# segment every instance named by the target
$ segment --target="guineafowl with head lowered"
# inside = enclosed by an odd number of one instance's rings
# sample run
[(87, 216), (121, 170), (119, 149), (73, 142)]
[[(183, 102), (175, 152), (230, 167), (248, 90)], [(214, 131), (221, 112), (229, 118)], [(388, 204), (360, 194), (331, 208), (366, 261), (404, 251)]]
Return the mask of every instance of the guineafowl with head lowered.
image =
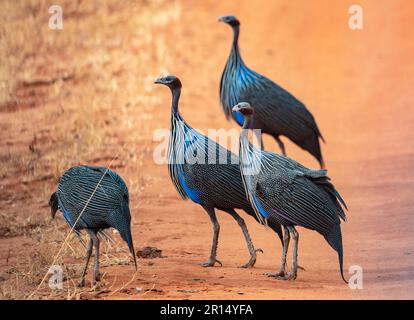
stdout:
[(86, 230), (90, 236), (90, 240), (87, 248), (86, 261), (79, 286), (83, 286), (86, 273), (93, 248), (95, 246), (95, 252), (94, 271), (93, 278), (94, 282), (100, 281), (99, 268), (99, 245), (100, 241), (98, 235), (103, 230), (111, 227), (119, 231), (122, 238), (127, 244), (133, 258), (136, 269), (137, 267), (136, 259), (130, 225), (131, 219), (129, 204), (129, 195), (127, 186), (121, 177), (116, 173), (108, 168), (102, 167), (82, 165), (73, 167), (66, 171), (61, 178), (56, 192), (52, 193), (49, 203), (51, 210), (52, 218), (54, 218), (57, 211), (60, 210), (69, 226), (78, 234), (82, 230)]

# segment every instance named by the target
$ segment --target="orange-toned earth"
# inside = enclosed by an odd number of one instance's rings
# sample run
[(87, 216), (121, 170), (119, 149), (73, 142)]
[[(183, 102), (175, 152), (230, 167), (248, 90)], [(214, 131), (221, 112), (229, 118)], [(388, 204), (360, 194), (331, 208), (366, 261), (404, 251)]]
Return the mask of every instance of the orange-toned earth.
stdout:
[[(115, 299), (365, 299), (414, 298), (414, 141), (414, 58), (414, 5), (409, 1), (358, 1), (364, 11), (363, 30), (351, 30), (348, 26), (350, 1), (247, 1), (172, 1), (176, 10), (165, 15), (176, 15), (172, 20), (159, 14), (155, 19), (168, 19), (164, 26), (157, 27), (152, 42), (164, 59), (149, 59), (139, 71), (124, 68), (123, 72), (137, 78), (136, 93), (158, 97), (150, 109), (135, 107), (134, 117), (148, 116), (146, 132), (134, 127), (133, 133), (143, 139), (133, 147), (138, 154), (145, 149), (141, 165), (127, 163), (116, 170), (122, 175), (138, 181), (147, 177), (150, 181), (139, 195), (132, 195), (133, 232), (136, 247), (154, 246), (162, 250), (163, 258), (139, 261), (139, 267), (135, 276), (132, 265), (118, 265), (102, 268), (110, 288), (96, 298)], [(281, 246), (277, 236), (243, 213), (255, 246), (264, 250), (253, 269), (239, 269), (249, 257), (241, 230), (231, 217), (219, 210), (218, 217), (221, 227), (218, 255), (223, 267), (206, 268), (196, 265), (208, 259), (212, 235), (212, 227), (208, 217), (201, 207), (180, 198), (169, 179), (166, 165), (154, 164), (152, 153), (157, 143), (152, 140), (153, 129), (169, 127), (170, 91), (163, 87), (152, 88), (151, 80), (167, 72), (180, 76), (183, 86), (180, 109), (185, 119), (195, 128), (237, 128), (236, 124), (226, 121), (219, 104), (218, 89), (221, 74), (230, 49), (232, 34), (229, 27), (217, 22), (217, 16), (234, 13), (241, 21), (240, 45), (243, 58), (249, 67), (267, 76), (290, 91), (306, 104), (314, 115), (327, 142), (322, 147), (329, 175), (349, 206), (348, 221), (342, 224), (343, 235), (345, 276), (349, 278), (348, 267), (361, 266), (363, 271), (363, 290), (352, 290), (340, 279), (337, 255), (319, 234), (300, 228), (299, 264), (305, 268), (295, 281), (277, 281), (262, 274), (279, 268)], [(16, 126), (0, 132), (0, 147), (11, 151), (25, 148), (32, 135), (19, 132), (20, 127)], [(316, 161), (290, 142), (286, 142), (288, 155), (310, 167), (317, 167)], [(30, 248), (30, 241), (24, 238), (0, 238), (1, 260), (18, 241)], [(129, 11), (124, 7), (107, 13), (109, 18), (100, 23), (122, 24), (126, 20), (110, 18)], [(107, 165), (113, 155), (109, 149), (107, 154), (99, 154), (99, 162), (89, 158), (83, 161)], [(18, 245), (7, 254), (12, 261), (17, 261), (24, 253)], [(17, 116), (12, 112), (0, 113), (0, 124), (10, 123)], [(19, 186), (10, 176), (1, 187), (18, 192)], [(137, 53), (141, 49), (132, 42), (123, 43), (123, 50)], [(41, 107), (36, 115), (30, 108), (19, 111), (27, 117), (40, 118)], [(271, 150), (278, 151), (277, 145), (267, 136), (264, 144)], [(36, 130), (34, 122), (28, 121), (21, 125), (30, 133)], [(117, 138), (122, 144), (128, 140), (124, 128)], [(154, 290), (141, 294), (135, 293), (135, 287)], [(110, 45), (101, 49), (111, 56)], [(122, 95), (122, 86), (112, 93)], [(19, 203), (12, 209), (18, 214)], [(118, 291), (124, 284), (129, 290)], [(67, 81), (68, 92), (73, 81)], [(92, 84), (94, 79), (81, 80)], [(43, 206), (44, 215), (49, 210)]]

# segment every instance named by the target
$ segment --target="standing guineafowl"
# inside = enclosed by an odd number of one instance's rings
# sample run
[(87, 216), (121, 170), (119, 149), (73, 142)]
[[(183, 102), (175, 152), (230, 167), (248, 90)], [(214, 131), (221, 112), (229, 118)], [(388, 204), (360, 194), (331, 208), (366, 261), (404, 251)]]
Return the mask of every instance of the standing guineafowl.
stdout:
[[(252, 267), (256, 261), (256, 252), (243, 219), (236, 213), (235, 208), (239, 208), (256, 218), (254, 211), (247, 199), (244, 190), (237, 156), (192, 128), (187, 124), (178, 111), (178, 104), (181, 91), (181, 82), (176, 76), (166, 76), (156, 80), (155, 83), (168, 86), (172, 92), (171, 131), (167, 154), (169, 174), (174, 185), (183, 199), (189, 199), (202, 206), (209, 216), (213, 225), (214, 231), (211, 253), (208, 261), (201, 266), (208, 267), (214, 266), (216, 262), (222, 264), (216, 257), (219, 232), (219, 224), (216, 217), (215, 209), (219, 209), (231, 215), (238, 223), (242, 230), (246, 240), (250, 255), (250, 261), (241, 267)], [(282, 231), (279, 223), (268, 224), (282, 239)]]
[(85, 277), (92, 251), (94, 245), (95, 251), (94, 271), (93, 278), (94, 282), (100, 281), (99, 268), (99, 239), (97, 235), (107, 228), (111, 227), (118, 230), (123, 240), (127, 243), (134, 260), (135, 268), (137, 268), (136, 260), (130, 225), (131, 218), (129, 207), (129, 198), (127, 186), (120, 176), (112, 170), (102, 167), (81, 165), (73, 167), (66, 171), (60, 179), (57, 191), (51, 195), (49, 203), (51, 208), (52, 218), (54, 218), (57, 210), (61, 210), (65, 219), (69, 225), (79, 235), (80, 230), (85, 229), (89, 233), (90, 239), (87, 249), (86, 262), (79, 286), (83, 286)]
[[(322, 235), (333, 249), (338, 253), (341, 277), (346, 282), (343, 273), (343, 254), (340, 218), (345, 221), (345, 214), (341, 204), (346, 208), (346, 205), (326, 174), (326, 170), (311, 170), (288, 158), (274, 153), (263, 151), (253, 147), (248, 138), (248, 130), (254, 118), (254, 110), (248, 103), (242, 102), (233, 107), (233, 112), (239, 112), (244, 118), (243, 130), (240, 137), (240, 146), (239, 155), (241, 172), (247, 196), (260, 220), (275, 218), (284, 228), (286, 238), (284, 242), (281, 268), (280, 272), (272, 275), (281, 279), (295, 279), (297, 274), (297, 253), (299, 236), (294, 226), (300, 226), (316, 231)], [(285, 270), (286, 258), (289, 242), (289, 233), (294, 239), (292, 265), (290, 272), (286, 274)]]
[[(243, 116), (239, 113), (232, 113), (232, 107), (240, 101), (245, 101), (250, 103), (255, 109), (255, 113), (251, 128), (261, 129), (262, 133), (267, 133), (274, 137), (278, 144), (283, 154), (286, 155), (285, 148), (280, 136), (285, 136), (302, 148), (310, 153), (319, 161), (321, 168), (323, 168), (324, 164), (319, 142), (319, 138), (323, 139), (313, 116), (303, 104), (287, 91), (267, 78), (248, 68), (243, 61), (240, 54), (238, 44), (238, 40), (240, 29), (240, 23), (235, 16), (223, 16), (218, 20), (229, 24), (233, 30), (233, 42), (231, 52), (221, 78), (220, 87), (220, 100), (227, 119), (231, 117), (241, 126), (243, 125)], [(263, 140), (259, 137), (262, 143), (263, 150)]]

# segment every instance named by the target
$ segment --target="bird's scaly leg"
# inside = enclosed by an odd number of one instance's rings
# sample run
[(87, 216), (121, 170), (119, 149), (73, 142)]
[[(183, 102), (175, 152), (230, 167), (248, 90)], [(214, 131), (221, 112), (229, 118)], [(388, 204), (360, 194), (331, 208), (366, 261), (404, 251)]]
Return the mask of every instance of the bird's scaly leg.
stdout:
[(296, 279), (297, 275), (297, 258), (299, 235), (295, 228), (291, 226), (286, 227), (288, 228), (292, 236), (294, 242), (293, 245), (292, 261), (291, 268), (290, 272), (285, 275), (282, 279), (285, 280), (292, 280)]
[(284, 144), (281, 140), (279, 136), (276, 136), (275, 139), (279, 146), (279, 148), (280, 148), (283, 155), (286, 156), (286, 152)]
[(259, 252), (263, 253), (263, 249), (255, 249), (248, 231), (247, 227), (243, 218), (239, 216), (235, 210), (233, 209), (228, 209), (224, 211), (228, 213), (237, 221), (237, 222), (241, 228), (245, 237), (245, 238), (248, 248), (250, 255), (250, 260), (245, 264), (239, 267), (244, 268), (246, 268), (253, 267), (256, 262), (256, 257), (257, 257), (256, 253)]
[(79, 287), (83, 287), (85, 282), (85, 277), (87, 272), (88, 266), (90, 259), (92, 253), (93, 245), (92, 237), (90, 235), (90, 238), (87, 249), (86, 256), (86, 262), (82, 275), (81, 280), (78, 286)]
[(283, 249), (281, 261), (281, 268), (279, 272), (274, 273), (270, 272), (264, 274), (270, 277), (281, 278), (279, 277), (284, 277), (286, 274), (286, 261), (288, 250), (290, 239), (290, 233), (287, 227), (285, 225), (284, 229), (283, 240)]
[(213, 231), (214, 231), (212, 244), (210, 257), (208, 261), (204, 263), (200, 264), (204, 267), (210, 267), (214, 266), (216, 262), (222, 266), (222, 263), (217, 259), (216, 259), (219, 233), (220, 227), (217, 219), (216, 216), (214, 208), (210, 208), (204, 207), (204, 208), (209, 215), (210, 218), (213, 225)]
[(94, 270), (93, 279), (94, 283), (98, 282), (100, 281), (99, 266), (99, 247), (100, 241), (98, 237), (97, 238), (97, 234), (95, 231), (91, 233), (95, 248), (94, 266)]

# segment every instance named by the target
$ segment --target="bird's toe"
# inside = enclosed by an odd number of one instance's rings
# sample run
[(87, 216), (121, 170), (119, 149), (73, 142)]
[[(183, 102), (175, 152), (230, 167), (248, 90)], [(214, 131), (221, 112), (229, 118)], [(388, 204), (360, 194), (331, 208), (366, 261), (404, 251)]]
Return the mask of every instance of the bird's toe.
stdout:
[(277, 277), (278, 280), (295, 280), (297, 276), (297, 274), (293, 272), (290, 272), (288, 273), (283, 276)]
[(216, 262), (217, 263), (221, 266), (222, 266), (222, 263), (217, 259), (209, 259), (207, 262), (201, 263), (201, 266), (204, 267), (211, 267), (215, 266)]
[(94, 284), (95, 284), (101, 281), (101, 277), (100, 273), (98, 273), (94, 275)]
[(280, 278), (285, 276), (285, 272), (282, 270), (278, 272), (268, 272), (263, 274), (266, 275), (268, 277), (276, 278)]
[(254, 266), (256, 262), (256, 257), (253, 258), (253, 257), (245, 264), (240, 266), (240, 268), (249, 268)]

